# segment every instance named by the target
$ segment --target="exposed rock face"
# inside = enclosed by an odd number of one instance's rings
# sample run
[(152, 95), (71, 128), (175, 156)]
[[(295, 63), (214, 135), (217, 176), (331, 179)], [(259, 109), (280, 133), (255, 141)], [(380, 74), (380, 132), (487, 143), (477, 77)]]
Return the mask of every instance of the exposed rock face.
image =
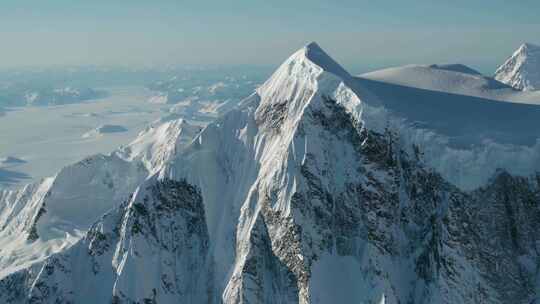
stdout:
[[(421, 303), (527, 303), (536, 299), (539, 254), (536, 246), (540, 228), (540, 177), (517, 177), (500, 170), (484, 187), (471, 191), (464, 191), (447, 181), (424, 162), (421, 148), (401, 140), (399, 133), (392, 129), (376, 130), (367, 128), (362, 116), (363, 103), (349, 86), (350, 76), (313, 43), (288, 59), (272, 77), (238, 108), (207, 127), (191, 141), (159, 139), (159, 145), (153, 145), (146, 136), (140, 147), (124, 150), (123, 161), (144, 160), (145, 172), (152, 173), (123, 204), (110, 202), (111, 209), (72, 246), (4, 276), (0, 281), (0, 301), (10, 303)], [(46, 213), (33, 222), (41, 223), (51, 217)], [(144, 157), (134, 157), (141, 151), (147, 151)], [(176, 139), (180, 128), (172, 128)], [(38, 228), (35, 243), (41, 239)]]
[(515, 177), (501, 170), (493, 179), (491, 183), (473, 193), (475, 206), (469, 211), (472, 215), (470, 223), (476, 233), (471, 252), (474, 256), (476, 265), (489, 281), (493, 283), (501, 298), (509, 302), (526, 303), (537, 291), (538, 259), (540, 219), (539, 205), (540, 199), (540, 176), (538, 175), (529, 178)]
[(130, 201), (125, 202), (118, 208), (108, 213), (93, 226), (82, 240), (66, 251), (53, 255), (46, 260), (6, 278), (0, 284), (2, 291), (0, 297), (3, 303), (168, 303), (183, 301), (194, 303), (210, 303), (212, 294), (211, 260), (208, 255), (209, 244), (201, 195), (197, 189), (183, 181), (165, 181), (150, 183), (141, 186)]

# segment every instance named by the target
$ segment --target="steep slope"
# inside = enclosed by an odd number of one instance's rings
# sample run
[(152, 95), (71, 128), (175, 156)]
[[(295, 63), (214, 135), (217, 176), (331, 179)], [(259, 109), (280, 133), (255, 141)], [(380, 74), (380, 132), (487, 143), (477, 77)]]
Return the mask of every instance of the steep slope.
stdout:
[(5, 220), (0, 231), (0, 241), (2, 245), (2, 253), (0, 257), (0, 276), (4, 276), (17, 268), (22, 267), (44, 258), (52, 253), (67, 247), (81, 237), (89, 226), (94, 223), (96, 219), (107, 211), (114, 207), (113, 203), (118, 201), (130, 194), (146, 175), (143, 168), (137, 168), (113, 155), (109, 156), (97, 155), (65, 168), (54, 177), (37, 184), (28, 186), (20, 190), (11, 190), (2, 192), (0, 196), (0, 208), (2, 216)]
[(475, 261), (475, 265), (492, 284), (502, 299), (508, 299), (506, 303), (529, 303), (533, 297), (538, 301), (539, 291), (538, 251), (540, 211), (539, 207), (540, 197), (540, 174), (538, 173), (528, 178), (513, 176), (504, 171), (499, 171), (487, 185), (473, 192), (474, 205), (468, 211), (472, 216), (467, 223), (474, 232), (472, 245), (467, 251)]
[(132, 193), (145, 178), (157, 171), (170, 157), (184, 146), (200, 131), (199, 127), (191, 126), (182, 120), (175, 120), (151, 127), (141, 133), (134, 142), (110, 155), (96, 155), (64, 168), (55, 176), (17, 190), (0, 191), (0, 278), (16, 270), (43, 259), (53, 253), (68, 247), (82, 237), (89, 227), (104, 213), (114, 208)]
[(157, 182), (151, 179), (146, 183), (140, 186), (131, 199), (105, 215), (91, 228), (83, 239), (69, 249), (51, 256), (44, 262), (9, 277), (1, 282), (0, 300), (4, 303), (105, 303), (177, 303), (181, 301), (192, 303), (208, 303), (211, 283), (210, 269), (211, 261), (207, 259), (208, 239), (200, 193), (194, 188), (184, 182), (165, 181)]
[(540, 46), (527, 43), (525, 43), (518, 48), (511, 57), (507, 59), (505, 63), (498, 68), (495, 73), (495, 79), (507, 84), (519, 90), (529, 91), (540, 90)]
[[(461, 80), (467, 83), (463, 87), (474, 84), (477, 76), (449, 71), (439, 71), (433, 68), (413, 66), (378, 72), (354, 78), (355, 82), (350, 84), (358, 95), (365, 91), (371, 92), (371, 98), (363, 98), (367, 101), (363, 109), (366, 124), (368, 128), (380, 131), (387, 127), (399, 130), (400, 138), (410, 145), (415, 144), (422, 148), (426, 163), (437, 170), (444, 178), (463, 189), (471, 190), (485, 184), (498, 168), (504, 168), (512, 174), (528, 175), (540, 170), (540, 145), (538, 141), (540, 130), (537, 122), (540, 117), (540, 105), (524, 104), (515, 100), (506, 100), (488, 99), (489, 94), (482, 97), (471, 96), (466, 92), (459, 93)], [(502, 89), (502, 91), (510, 90), (519, 94), (532, 94), (538, 92), (521, 93), (512, 89)], [(453, 80), (460, 80), (454, 85), (447, 87)], [(438, 82), (444, 84), (437, 87)]]
[[(415, 145), (404, 125), (390, 124), (391, 115), (358, 96), (371, 96), (363, 87), (315, 44), (310, 44), (294, 54), (252, 95), (242, 102), (240, 107), (208, 126), (182, 149), (168, 148), (158, 162), (147, 161), (156, 173), (141, 184), (126, 203), (112, 199), (109, 204), (114, 209), (101, 219), (72, 247), (10, 274), (0, 280), (0, 299), (9, 303), (41, 302), (46, 303), (138, 302), (159, 303), (221, 303), (528, 303), (536, 298), (538, 255), (536, 248), (540, 207), (538, 177), (516, 177), (501, 171), (475, 191), (465, 191), (455, 186), (431, 168), (424, 158), (424, 146)], [(132, 151), (151, 151), (155, 139), (139, 141), (143, 147)], [(129, 156), (129, 148), (121, 159), (127, 162), (142, 158)], [(72, 285), (73, 281), (87, 282), (88, 289)], [(161, 142), (176, 147), (179, 140)]]
[(151, 125), (140, 133), (136, 139), (128, 145), (119, 149), (116, 153), (123, 159), (130, 162), (141, 162), (148, 172), (155, 173), (177, 153), (190, 144), (195, 137), (203, 128), (190, 124), (183, 119), (173, 119), (164, 121), (160, 120)]
[(491, 141), (502, 144), (508, 144), (520, 146), (534, 146), (538, 137), (540, 130), (537, 125), (537, 120), (540, 116), (540, 105), (521, 104), (505, 102), (470, 96), (411, 87), (364, 78), (356, 78), (358, 85), (369, 90), (377, 96), (384, 108), (420, 127), (426, 128), (449, 138), (451, 146), (465, 148), (476, 145), (482, 145), (484, 141)]

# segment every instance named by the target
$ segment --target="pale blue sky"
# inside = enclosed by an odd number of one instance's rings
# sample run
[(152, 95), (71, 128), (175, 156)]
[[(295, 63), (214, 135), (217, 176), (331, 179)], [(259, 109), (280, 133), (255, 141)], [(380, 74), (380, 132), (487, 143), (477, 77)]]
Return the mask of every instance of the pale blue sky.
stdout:
[(363, 69), (411, 63), (445, 63), (460, 62), (490, 72), (524, 41), (540, 44), (540, 1), (536, 0), (443, 0), (375, 1), (360, 0), (330, 1), (325, 0), (267, 1), (259, 0), (243, 1), (121, 0), (1, 0), (0, 5), (0, 39), (2, 47), (0, 66), (115, 64), (145, 65), (168, 64), (248, 64), (277, 65), (292, 52), (310, 41), (316, 41), (346, 67)]

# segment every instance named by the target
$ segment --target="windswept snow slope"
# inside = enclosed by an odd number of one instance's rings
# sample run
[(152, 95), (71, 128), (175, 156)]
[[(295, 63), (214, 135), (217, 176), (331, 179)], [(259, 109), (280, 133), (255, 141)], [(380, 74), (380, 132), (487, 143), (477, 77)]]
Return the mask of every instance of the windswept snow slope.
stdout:
[[(0, 200), (0, 218), (12, 221), (0, 233), (16, 228), (25, 240), (11, 250), (30, 250), (38, 243), (49, 252), (37, 257), (26, 256), (25, 263), (13, 266), (19, 259), (6, 262), (0, 283), (0, 303), (90, 303), (101, 302), (124, 303), (378, 303), (528, 303), (537, 299), (540, 223), (540, 178), (533, 173), (539, 167), (529, 166), (528, 177), (513, 176), (504, 170), (491, 171), (493, 164), (481, 164), (483, 168), (472, 166), (479, 152), (471, 148), (456, 149), (447, 145), (447, 137), (434, 128), (420, 128), (406, 119), (405, 112), (388, 109), (375, 88), (352, 77), (313, 42), (289, 57), (263, 85), (236, 109), (199, 131), (181, 121), (171, 121), (148, 129), (128, 147), (113, 154), (78, 163), (35, 188), (6, 193)], [(451, 163), (466, 173), (487, 175), (467, 183), (481, 185), (470, 191), (456, 186), (458, 179), (432, 156), (451, 159), (457, 154), (465, 160)], [(515, 159), (511, 166), (530, 163), (529, 159)], [(79, 206), (88, 215), (84, 220), (76, 211)], [(70, 244), (61, 236), (62, 232), (74, 237)], [(65, 247), (52, 247), (53, 239)]]
[(122, 203), (146, 177), (155, 172), (178, 150), (184, 146), (200, 131), (199, 127), (192, 126), (180, 119), (149, 127), (132, 143), (109, 155), (96, 155), (64, 168), (55, 176), (27, 186), (20, 189), (0, 191), (0, 249), (0, 278), (16, 269), (28, 265), (70, 245), (84, 234), (91, 224), (102, 215)]
[(451, 94), (477, 97), (488, 100), (492, 100), (515, 103), (540, 104), (540, 96), (539, 92), (524, 92), (517, 90), (506, 84), (497, 80), (480, 74), (467, 66), (454, 64), (456, 65), (412, 65), (385, 69), (364, 74), (360, 76), (361, 78), (403, 86), (447, 93)]
[(540, 106), (536, 105), (520, 104), (504, 102), (482, 98), (411, 87), (363, 78), (357, 78), (358, 84), (362, 87), (369, 89), (372, 93), (378, 96), (379, 100), (385, 108), (402, 117), (419, 127), (432, 130), (439, 134), (448, 136), (452, 145), (462, 147), (480, 145), (485, 141), (492, 141), (504, 144), (510, 144), (528, 146), (534, 146), (540, 134), (540, 128), (538, 121), (540, 114)]
[[(364, 116), (369, 116), (365, 123), (372, 128), (382, 130), (388, 126), (399, 131), (400, 137), (410, 144), (414, 143), (422, 148), (425, 161), (451, 182), (464, 189), (473, 189), (486, 183), (492, 174), (499, 168), (504, 168), (514, 174), (528, 175), (540, 169), (540, 128), (538, 121), (540, 114), (540, 105), (533, 104), (540, 100), (540, 92), (520, 92), (488, 78), (471, 73), (456, 72), (428, 66), (409, 66), (370, 73), (355, 78), (355, 84), (351, 85), (360, 96), (366, 91), (370, 92), (368, 105), (364, 109)], [(524, 96), (535, 97), (527, 102), (516, 98)]]

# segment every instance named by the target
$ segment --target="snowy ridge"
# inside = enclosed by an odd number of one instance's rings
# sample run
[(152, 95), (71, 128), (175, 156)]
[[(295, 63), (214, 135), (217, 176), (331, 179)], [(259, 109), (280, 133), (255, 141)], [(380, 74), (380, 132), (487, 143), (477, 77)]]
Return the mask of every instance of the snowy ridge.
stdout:
[(0, 192), (0, 223), (2, 223), (0, 231), (0, 241), (2, 244), (0, 251), (0, 264), (1, 266), (0, 277), (3, 277), (17, 270), (31, 265), (33, 262), (44, 259), (49, 254), (42, 252), (49, 248), (58, 251), (70, 243), (70, 240), (55, 242), (51, 242), (45, 245), (41, 244), (36, 244), (28, 245), (27, 239), (34, 239), (37, 235), (35, 223), (40, 213), (44, 198), (52, 183), (52, 179), (46, 179), (41, 183), (29, 185), (17, 190), (6, 190)]
[[(5, 244), (1, 261), (3, 275), (10, 273), (19, 262), (32, 263), (64, 248), (68, 247), (80, 238), (97, 218), (115, 206), (114, 202), (130, 194), (141, 181), (146, 173), (114, 156), (107, 156), (99, 155), (84, 160), (79, 163), (66, 167), (54, 177), (46, 179), (42, 182), (26, 187), (21, 190), (12, 190), (3, 192), (0, 204), (14, 222), (21, 223), (17, 231), (13, 231), (14, 223), (8, 223), (0, 232), (0, 243)], [(14, 258), (18, 262), (13, 263)]]
[(120, 149), (117, 154), (124, 159), (131, 162), (138, 161), (142, 162), (147, 170), (152, 173), (156, 172), (177, 152), (189, 144), (197, 134), (201, 131), (201, 127), (191, 125), (186, 121), (182, 119), (176, 119), (152, 125), (145, 130), (141, 132), (135, 140), (127, 146)]
[[(238, 107), (199, 132), (178, 120), (150, 128), (129, 146), (110, 156), (98, 157), (87, 164), (81, 163), (59, 174), (48, 189), (44, 206), (48, 211), (37, 222), (37, 239), (61, 239), (61, 232), (67, 232), (80, 237), (74, 245), (7, 273), (0, 281), (0, 301), (7, 303), (24, 303), (31, 301), (46, 303), (142, 302), (157, 303), (337, 303), (527, 303), (537, 298), (540, 222), (540, 178), (531, 171), (530, 177), (516, 177), (500, 169), (473, 191), (460, 189), (432, 168), (423, 151), (431, 144), (444, 144), (433, 131), (420, 129), (419, 133), (399, 116), (382, 107), (383, 103), (366, 99), (371, 94), (313, 42), (295, 53), (252, 95)], [(93, 210), (94, 224), (70, 211), (86, 206), (99, 206)], [(87, 289), (72, 285), (83, 280)], [(422, 145), (414, 144), (422, 134)], [(71, 176), (71, 183), (60, 177)]]
[(371, 80), (399, 86), (446, 93), (455, 95), (470, 96), (481, 98), (486, 101), (491, 102), (495, 101), (522, 104), (529, 104), (540, 105), (540, 92), (536, 91), (521, 91), (513, 88), (511, 84), (505, 82), (498, 78), (492, 78), (483, 75), (471, 68), (460, 64), (436, 65), (409, 65), (384, 69), (367, 73), (356, 78)]
[(507, 59), (505, 63), (499, 67), (495, 73), (495, 79), (507, 84), (519, 90), (530, 91), (540, 90), (540, 46), (526, 43), (519, 47), (509, 59)]
[[(69, 249), (50, 257), (43, 263), (2, 281), (3, 290), (0, 297), (3, 303), (31, 302), (42, 303), (82, 303), (135, 302), (174, 303), (182, 300), (191, 303), (207, 303), (212, 300), (208, 298), (211, 281), (209, 274), (201, 270), (210, 269), (205, 258), (208, 244), (201, 198), (196, 189), (184, 183), (169, 181), (156, 182), (151, 179), (139, 187), (131, 199), (105, 215), (93, 226), (82, 240)], [(133, 281), (135, 277), (147, 279)], [(85, 281), (84, 287), (78, 283)], [(7, 293), (4, 288), (10, 288)]]
[(429, 67), (442, 70), (451, 71), (468, 74), (473, 75), (481, 75), (481, 73), (465, 65), (461, 64), (434, 64), (429, 66)]
[(68, 247), (82, 237), (89, 227), (104, 213), (114, 208), (133, 192), (136, 187), (147, 177), (158, 171), (165, 161), (185, 145), (199, 132), (200, 128), (192, 126), (182, 120), (176, 120), (153, 126), (142, 132), (134, 142), (109, 155), (96, 155), (64, 168), (55, 176), (17, 190), (8, 190), (0, 191), (0, 217), (2, 225), (0, 231), (0, 244), (2, 244), (2, 253), (0, 257), (0, 278), (20, 268), (40, 260), (55, 252)]
[[(301, 162), (304, 144), (292, 143), (294, 136), (303, 120), (307, 109), (320, 107), (323, 100), (322, 95), (335, 96), (344, 90), (337, 76), (324, 70), (308, 57), (309, 53), (306, 49), (302, 49), (285, 62), (255, 94), (244, 102), (245, 108), (233, 111), (214, 124), (210, 124), (196, 139), (192, 145), (163, 172), (164, 176), (176, 179), (183, 178), (202, 189), (206, 211), (211, 243), (215, 251), (220, 253), (216, 273), (217, 283), (225, 287), (229, 281), (228, 276), (230, 269), (236, 262), (231, 248), (235, 248), (234, 239), (243, 240), (249, 239), (249, 228), (244, 235), (241, 228), (235, 238), (236, 224), (241, 213), (252, 196), (257, 196), (257, 188), (263, 185), (271, 185), (276, 181), (285, 182), (287, 169), (283, 161), (290, 157), (291, 149), (297, 150), (296, 161)], [(287, 201), (292, 193), (288, 193), (282, 197), (278, 203), (287, 214), (288, 205)], [(320, 53), (318, 59), (330, 59)], [(285, 171), (273, 172), (280, 168)]]

